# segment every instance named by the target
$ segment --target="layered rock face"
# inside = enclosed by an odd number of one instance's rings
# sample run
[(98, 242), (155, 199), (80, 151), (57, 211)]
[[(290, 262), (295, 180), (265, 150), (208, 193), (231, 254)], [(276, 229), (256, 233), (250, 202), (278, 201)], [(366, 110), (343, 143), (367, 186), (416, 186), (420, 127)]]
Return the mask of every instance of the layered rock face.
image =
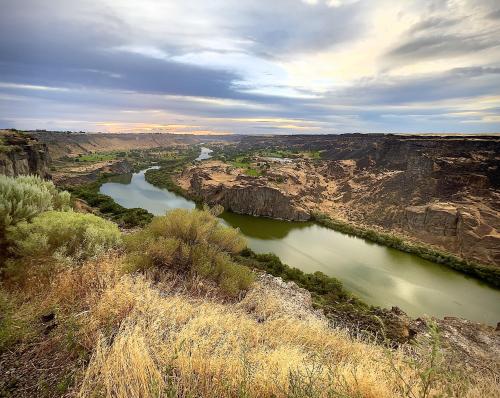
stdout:
[(267, 217), (286, 220), (303, 221), (310, 219), (309, 213), (295, 201), (292, 195), (274, 186), (270, 186), (263, 180), (257, 178), (240, 175), (236, 170), (231, 173), (223, 163), (217, 162), (208, 162), (210, 170), (197, 170), (196, 167), (186, 170), (183, 174), (184, 178), (180, 184), (194, 195), (202, 198), (204, 202), (211, 205), (216, 204), (222, 205), (225, 209), (236, 213)]
[(462, 257), (473, 259), (492, 264), (500, 264), (500, 238), (498, 213), (482, 204), (478, 203), (472, 205), (456, 205), (448, 203), (435, 203), (430, 205), (412, 206), (405, 208), (401, 225), (405, 230), (423, 241), (440, 245), (451, 249)]
[(50, 158), (47, 146), (36, 139), (29, 135), (7, 130), (0, 130), (0, 173), (9, 176), (13, 176), (33, 174), (38, 175), (44, 178), (50, 177), (50, 169), (49, 171)]

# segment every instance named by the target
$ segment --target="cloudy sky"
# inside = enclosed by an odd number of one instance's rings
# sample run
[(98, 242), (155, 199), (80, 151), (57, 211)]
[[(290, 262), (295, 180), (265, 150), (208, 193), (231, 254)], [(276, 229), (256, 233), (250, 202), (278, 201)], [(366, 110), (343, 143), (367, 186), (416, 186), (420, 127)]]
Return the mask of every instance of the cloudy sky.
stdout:
[(420, 132), (500, 132), (500, 1), (494, 0), (158, 0), (0, 0), (0, 127), (98, 131), (142, 131), (264, 133)]

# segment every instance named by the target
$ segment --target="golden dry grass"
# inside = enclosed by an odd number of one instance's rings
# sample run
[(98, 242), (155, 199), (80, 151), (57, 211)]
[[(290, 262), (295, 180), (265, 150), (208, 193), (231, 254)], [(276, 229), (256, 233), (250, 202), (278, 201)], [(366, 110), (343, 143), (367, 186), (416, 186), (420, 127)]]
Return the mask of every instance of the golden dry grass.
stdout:
[[(286, 310), (287, 304), (279, 294), (268, 294), (256, 285), (242, 301), (228, 303), (192, 295), (189, 288), (196, 288), (192, 283), (181, 289), (178, 281), (164, 280), (155, 284), (143, 274), (123, 274), (121, 259), (115, 257), (87, 264), (78, 269), (61, 273), (54, 285), (50, 304), (68, 315), (77, 312), (78, 341), (91, 352), (90, 362), (83, 369), (76, 389), (78, 396), (127, 397), (352, 397), (400, 397), (404, 387), (401, 377), (412, 386), (411, 393), (418, 398), (422, 387), (417, 370), (406, 365), (405, 353), (397, 351), (388, 356), (386, 349), (351, 337), (343, 331), (331, 329), (321, 318), (303, 313), (298, 317)], [(436, 394), (455, 388), (464, 397), (494, 396), (499, 390), (499, 384), (490, 380), (470, 386), (465, 393), (462, 385), (437, 385)]]
[[(163, 296), (143, 278), (126, 276), (104, 293), (85, 321), (85, 335), (98, 339), (97, 348), (87, 369), (80, 396), (88, 396), (97, 390), (105, 396), (161, 396), (161, 392), (176, 391), (182, 396), (202, 396), (206, 397), (239, 396), (244, 393), (254, 397), (285, 396), (290, 394), (290, 382), (294, 377), (299, 381), (311, 372), (315, 383), (311, 387), (320, 395), (328, 391), (367, 397), (394, 396), (389, 380), (379, 380), (383, 373), (382, 350), (352, 340), (343, 332), (330, 330), (322, 321), (312, 319), (300, 321), (290, 316), (277, 317), (262, 323), (234, 304), (222, 304), (192, 299), (182, 296)], [(105, 332), (113, 330), (114, 335)]]
[[(407, 364), (408, 358), (403, 351), (393, 351), (389, 355), (387, 349), (352, 337), (344, 331), (330, 328), (323, 319), (307, 311), (295, 313), (280, 294), (263, 289), (256, 283), (242, 301), (225, 302), (210, 291), (210, 297), (202, 297), (195, 282), (178, 280), (173, 274), (126, 273), (120, 253), (112, 253), (106, 257), (75, 268), (64, 268), (47, 285), (39, 288), (39, 307), (46, 311), (55, 309), (60, 325), (56, 333), (64, 334), (69, 324), (75, 326), (74, 341), (89, 355), (77, 367), (74, 385), (68, 395), (83, 397), (371, 397), (421, 397), (423, 390), (419, 370)], [(467, 380), (473, 383), (468, 385), (462, 380), (448, 382), (445, 378), (434, 384), (428, 396), (495, 397), (500, 391), (498, 380), (484, 379), (480, 376)], [(412, 387), (405, 392), (407, 385)]]

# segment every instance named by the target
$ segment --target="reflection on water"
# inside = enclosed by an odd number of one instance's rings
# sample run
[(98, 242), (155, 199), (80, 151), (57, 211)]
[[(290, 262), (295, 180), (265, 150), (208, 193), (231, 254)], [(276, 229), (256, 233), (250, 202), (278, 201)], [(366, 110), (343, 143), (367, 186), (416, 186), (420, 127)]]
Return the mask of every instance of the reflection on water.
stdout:
[(199, 161), (208, 159), (212, 157), (211, 154), (213, 152), (211, 149), (204, 147), (201, 148), (201, 152), (200, 154), (195, 160)]
[(125, 174), (108, 177), (107, 180), (108, 182), (112, 182), (122, 184), (130, 184), (133, 176), (132, 172), (127, 174)]
[[(249, 247), (259, 253), (271, 252), (280, 257), (283, 262), (308, 272), (320, 271), (337, 278), (342, 281), (347, 288), (368, 303), (385, 307), (397, 305), (412, 316), (431, 315), (439, 317), (448, 316), (458, 316), (495, 325), (500, 319), (500, 291), (448, 268), (400, 251), (375, 244), (359, 238), (349, 236), (312, 223), (288, 222), (228, 213), (224, 213), (221, 217), (225, 223), (239, 228), (247, 240)], [(168, 210), (176, 208), (195, 208), (194, 203), (164, 189), (157, 188), (146, 182), (143, 171), (133, 175), (128, 186), (125, 181), (104, 183), (100, 191), (114, 198), (116, 202), (125, 207), (142, 207), (156, 215), (164, 214)]]
[(287, 221), (276, 220), (260, 217), (255, 217), (226, 212), (225, 212), (220, 216), (229, 226), (238, 227), (243, 234), (248, 238), (258, 238), (264, 240), (272, 240), (285, 238), (290, 231), (307, 227), (313, 225), (312, 223), (306, 222), (299, 223)]
[(100, 192), (113, 198), (119, 204), (126, 208), (131, 208), (138, 207), (143, 208), (156, 215), (163, 215), (165, 211), (177, 208), (193, 209), (196, 205), (191, 201), (187, 200), (181, 196), (163, 189), (158, 188), (148, 183), (145, 179), (145, 170), (133, 175), (128, 186), (121, 182), (107, 182), (100, 187)]

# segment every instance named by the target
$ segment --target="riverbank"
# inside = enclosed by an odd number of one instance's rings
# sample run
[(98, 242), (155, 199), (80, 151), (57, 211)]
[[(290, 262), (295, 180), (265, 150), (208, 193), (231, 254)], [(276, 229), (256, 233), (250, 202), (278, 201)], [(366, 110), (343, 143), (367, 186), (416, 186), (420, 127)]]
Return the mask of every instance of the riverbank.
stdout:
[(407, 241), (403, 238), (394, 234), (384, 233), (376, 230), (354, 225), (341, 220), (336, 220), (323, 213), (315, 212), (311, 212), (312, 220), (324, 226), (343, 233), (369, 240), (373, 242), (405, 252), (413, 254), (430, 261), (444, 265), (488, 283), (495, 287), (500, 287), (500, 268), (495, 268), (482, 264), (476, 263), (462, 259), (450, 253), (440, 251), (430, 246)]

